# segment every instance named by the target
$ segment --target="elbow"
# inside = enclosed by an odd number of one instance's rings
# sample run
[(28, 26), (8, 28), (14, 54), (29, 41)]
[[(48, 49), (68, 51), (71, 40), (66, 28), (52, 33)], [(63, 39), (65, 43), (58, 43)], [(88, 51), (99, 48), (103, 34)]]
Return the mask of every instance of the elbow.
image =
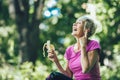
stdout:
[(84, 73), (84, 74), (89, 72), (89, 67), (84, 68), (82, 69), (82, 73)]
[(82, 74), (83, 72), (84, 74), (88, 72), (87, 70), (82, 70)]
[(70, 74), (66, 75), (71, 78), (72, 78), (72, 75)]
[(66, 75), (70, 78), (72, 78), (72, 74), (70, 74)]
[(69, 76), (67, 77), (72, 78), (72, 74), (65, 72), (64, 71), (64, 75)]

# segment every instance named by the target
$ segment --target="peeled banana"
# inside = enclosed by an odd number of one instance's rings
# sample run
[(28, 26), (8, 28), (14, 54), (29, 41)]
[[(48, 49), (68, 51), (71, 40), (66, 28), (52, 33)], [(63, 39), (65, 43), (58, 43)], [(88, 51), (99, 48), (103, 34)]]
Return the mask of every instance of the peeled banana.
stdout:
[(54, 45), (50, 43), (50, 40), (48, 40), (45, 44), (44, 42), (43, 49), (43, 55), (45, 58), (45, 48), (47, 48), (49, 50), (55, 50), (55, 49)]

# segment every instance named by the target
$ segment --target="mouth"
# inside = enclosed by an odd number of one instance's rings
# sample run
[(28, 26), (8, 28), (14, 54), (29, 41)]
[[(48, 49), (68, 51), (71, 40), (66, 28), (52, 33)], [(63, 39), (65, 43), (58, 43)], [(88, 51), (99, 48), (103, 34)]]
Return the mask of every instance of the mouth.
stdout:
[(75, 29), (74, 27), (73, 31), (77, 31), (76, 27)]

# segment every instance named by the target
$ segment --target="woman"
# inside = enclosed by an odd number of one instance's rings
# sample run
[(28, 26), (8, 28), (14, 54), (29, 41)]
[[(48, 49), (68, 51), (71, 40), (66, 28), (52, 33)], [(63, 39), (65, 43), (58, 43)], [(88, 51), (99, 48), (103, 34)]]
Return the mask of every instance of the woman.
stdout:
[[(60, 64), (58, 59), (54, 50), (48, 51), (48, 55), (49, 59), (53, 61), (56, 65), (61, 73), (58, 73), (58, 75), (64, 75), (62, 76), (67, 78), (65, 79), (59, 79), (61, 80), (70, 80), (74, 77), (75, 80), (101, 80), (100, 76), (99, 65), (99, 60), (100, 46), (98, 42), (94, 40), (90, 40), (89, 37), (93, 35), (95, 32), (96, 27), (95, 26), (94, 22), (89, 18), (85, 16), (81, 16), (83, 17), (78, 18), (74, 24), (73, 25), (72, 30), (72, 34), (75, 38), (76, 39), (76, 43), (75, 44), (70, 46), (67, 48), (64, 56), (67, 60), (67, 65), (65, 71)], [(50, 80), (50, 77), (55, 73), (51, 73), (51, 74), (47, 79)], [(57, 79), (51, 79), (52, 80), (59, 80)]]

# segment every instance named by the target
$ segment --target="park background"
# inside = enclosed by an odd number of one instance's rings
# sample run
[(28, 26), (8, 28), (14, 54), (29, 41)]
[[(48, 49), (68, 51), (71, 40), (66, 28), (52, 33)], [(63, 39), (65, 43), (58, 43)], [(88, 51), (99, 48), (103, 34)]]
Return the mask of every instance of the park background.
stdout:
[(68, 46), (74, 44), (75, 40), (71, 34), (73, 24), (77, 18), (85, 14), (87, 15), (91, 15), (94, 20), (96, 21), (97, 29), (96, 34), (91, 38), (100, 42), (101, 46), (100, 61), (100, 68), (102, 80), (120, 80), (120, 26), (120, 1), (118, 0), (0, 0), (0, 80), (45, 80), (45, 77), (47, 77), (51, 71), (58, 71), (54, 63), (53, 63), (47, 58), (47, 54), (46, 52), (46, 57), (43, 56), (43, 45), (48, 41), (46, 40), (50, 40), (51, 42), (55, 47), (55, 48), (58, 53), (57, 55), (59, 59), (61, 64), (65, 67), (65, 62), (63, 57), (65, 50)]

